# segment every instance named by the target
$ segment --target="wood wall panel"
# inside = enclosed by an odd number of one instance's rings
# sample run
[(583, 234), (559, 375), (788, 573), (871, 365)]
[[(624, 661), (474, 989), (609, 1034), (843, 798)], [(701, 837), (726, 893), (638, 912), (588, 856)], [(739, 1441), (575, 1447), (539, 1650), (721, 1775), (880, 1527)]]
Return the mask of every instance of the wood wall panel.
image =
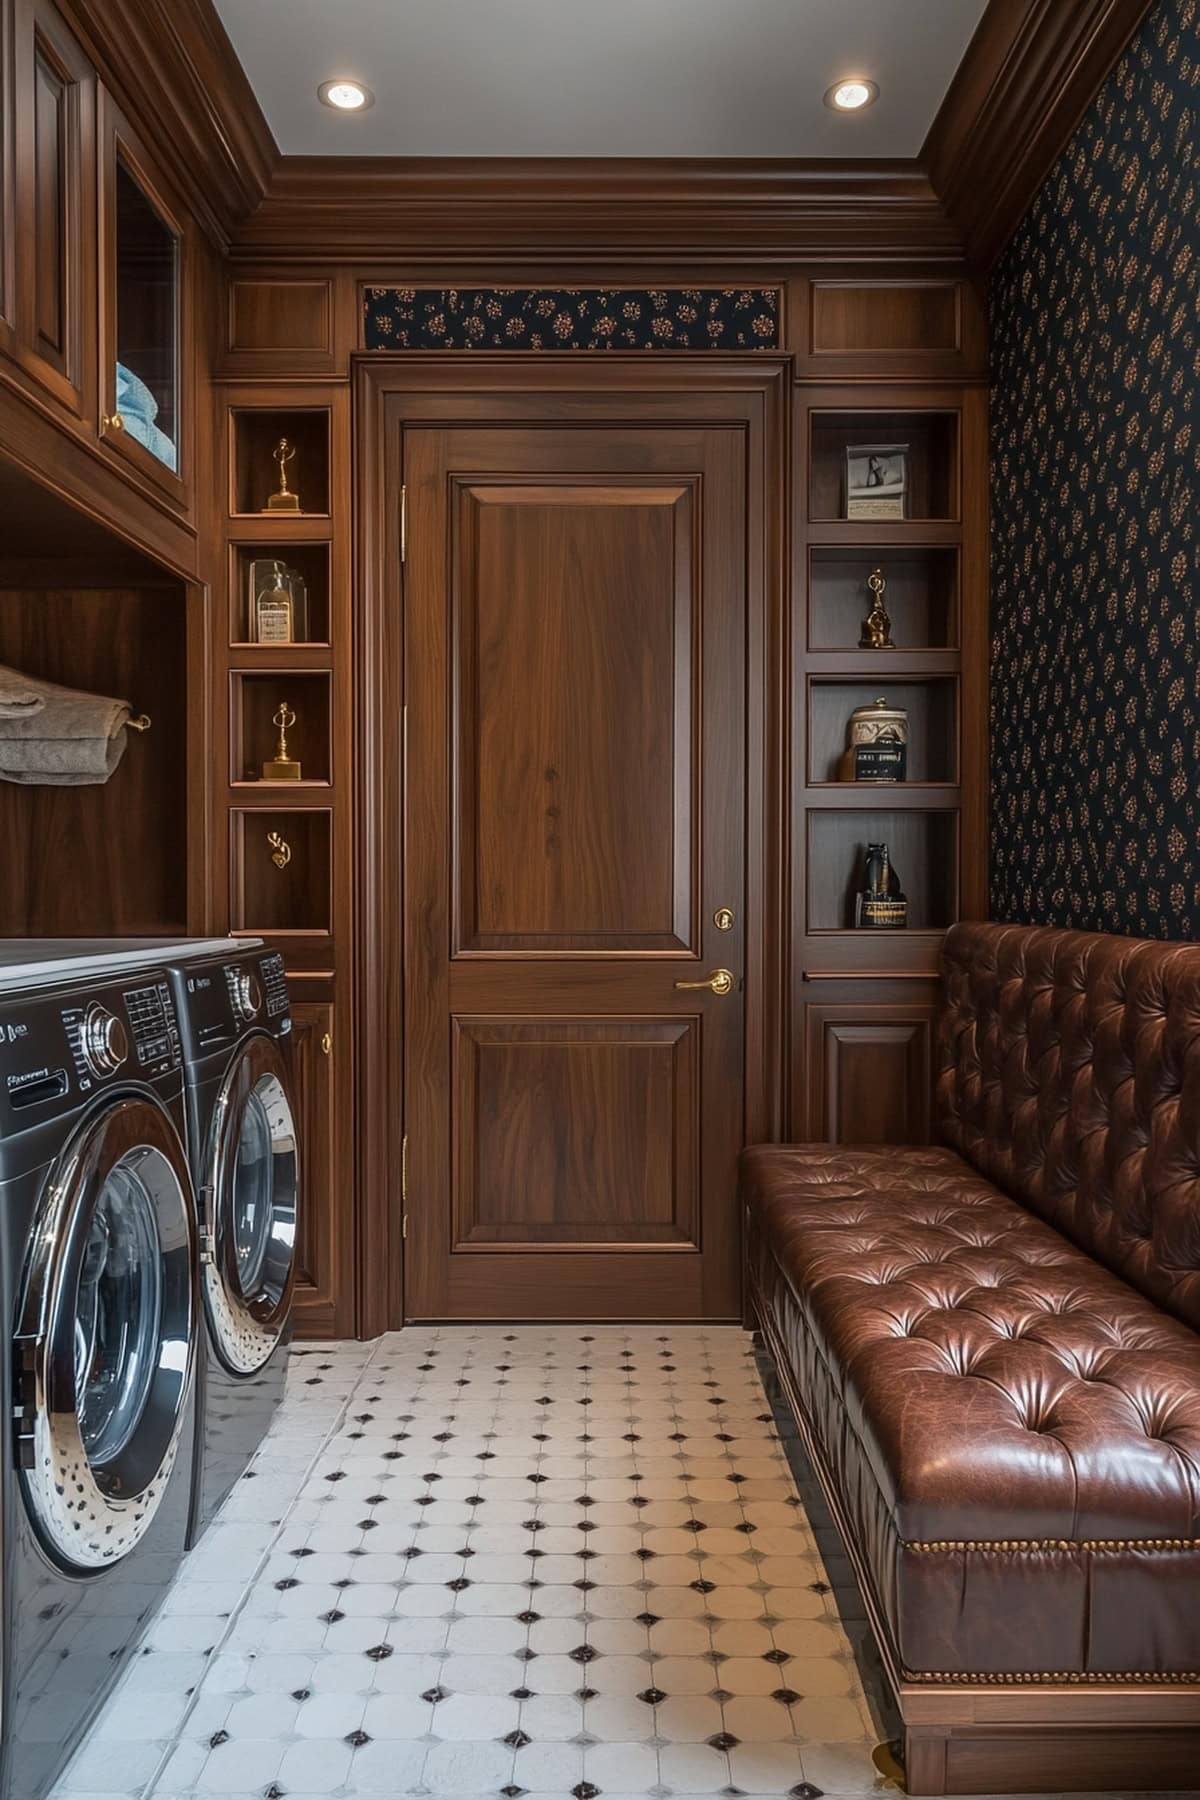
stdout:
[(809, 1089), (809, 1133), (815, 1140), (844, 1144), (921, 1144), (929, 1141), (932, 1009), (929, 1005), (869, 1003), (811, 1004), (805, 1009)]
[(454, 1248), (513, 1246), (519, 1249), (670, 1244), (696, 1247), (696, 1177), (699, 1148), (698, 1020), (513, 1020), (461, 1017), (455, 1021), (453, 1086), (456, 1123)]
[(294, 1302), (298, 1334), (308, 1337), (333, 1337), (354, 1330), (353, 1215), (344, 1162), (344, 1134), (338, 1099), (338, 1014), (332, 1002), (297, 998), (293, 989), (292, 1073), (298, 1125), (302, 1190), (297, 1253), (297, 1284)]
[(686, 949), (694, 938), (695, 698), (692, 669), (698, 623), (692, 550), (695, 516), (692, 486), (619, 484), (602, 479), (586, 484), (467, 485), (458, 490), (462, 553), (454, 606), (459, 704), (457, 790), (459, 949), (569, 952)]

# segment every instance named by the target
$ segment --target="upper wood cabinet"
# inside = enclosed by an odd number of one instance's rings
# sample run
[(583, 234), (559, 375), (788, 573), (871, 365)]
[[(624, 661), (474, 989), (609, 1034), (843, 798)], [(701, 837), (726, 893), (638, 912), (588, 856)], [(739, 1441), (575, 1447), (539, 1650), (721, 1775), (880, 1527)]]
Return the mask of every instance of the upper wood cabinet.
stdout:
[(99, 200), (100, 283), (100, 429), (103, 445), (137, 476), (156, 485), (176, 504), (186, 506), (190, 453), (190, 386), (186, 348), (190, 341), (187, 269), (188, 245), (184, 225), (161, 188), (135, 132), (107, 93), (102, 92)]
[(45, 479), (112, 515), (115, 475), (161, 518), (163, 508), (186, 524), (191, 511), (193, 316), (191, 285), (203, 263), (191, 218), (172, 196), (133, 124), (109, 95), (87, 55), (51, 0), (0, 0), (0, 380), (28, 400), (42, 421), (56, 420), (91, 457), (63, 463), (60, 449), (47, 449)]
[(76, 419), (87, 420), (94, 414), (95, 362), (94, 310), (96, 229), (94, 205), (96, 79), (93, 70), (52, 6), (44, 0), (21, 0), (4, 21), (14, 102), (7, 107), (9, 180), (5, 192), (12, 210), (8, 222), (8, 351), (40, 393)]

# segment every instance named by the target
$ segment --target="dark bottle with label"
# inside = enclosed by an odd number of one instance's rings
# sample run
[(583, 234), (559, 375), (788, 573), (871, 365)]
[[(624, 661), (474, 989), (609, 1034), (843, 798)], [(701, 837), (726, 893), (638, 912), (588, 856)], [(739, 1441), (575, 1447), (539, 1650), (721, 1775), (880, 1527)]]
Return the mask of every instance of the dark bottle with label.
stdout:
[(884, 843), (872, 843), (867, 846), (863, 884), (855, 898), (855, 927), (866, 929), (903, 929), (907, 924), (907, 900), (901, 889), (899, 878), (891, 864), (888, 846)]

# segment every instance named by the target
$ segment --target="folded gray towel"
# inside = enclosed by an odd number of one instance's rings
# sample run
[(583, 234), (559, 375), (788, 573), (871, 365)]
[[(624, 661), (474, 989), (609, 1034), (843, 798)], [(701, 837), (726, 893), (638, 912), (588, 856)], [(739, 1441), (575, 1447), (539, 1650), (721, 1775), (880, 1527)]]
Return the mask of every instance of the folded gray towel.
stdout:
[(46, 703), (44, 695), (24, 676), (16, 671), (0, 666), (0, 719), (16, 719), (34, 716), (43, 710)]
[(98, 785), (107, 781), (121, 761), (127, 741), (126, 725), (132, 710), (127, 702), (89, 694), (45, 681), (21, 678), (24, 685), (43, 700), (37, 712), (16, 717), (0, 715), (0, 779), (24, 785)]

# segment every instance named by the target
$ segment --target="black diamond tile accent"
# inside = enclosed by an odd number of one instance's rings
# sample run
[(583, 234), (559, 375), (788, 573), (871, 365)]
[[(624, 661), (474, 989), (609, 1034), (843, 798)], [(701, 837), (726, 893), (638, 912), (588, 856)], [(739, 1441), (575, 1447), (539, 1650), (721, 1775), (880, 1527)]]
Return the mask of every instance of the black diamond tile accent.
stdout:
[(346, 1735), (344, 1741), (355, 1748), (362, 1747), (372, 1741), (370, 1735), (362, 1729), (358, 1729)]
[(763, 1654), (763, 1660), (781, 1665), (790, 1660), (789, 1654), (780, 1649), (774, 1649)]
[(804, 1782), (796, 1785), (788, 1790), (789, 1800), (823, 1800), (824, 1790), (808, 1782)]
[(283, 1578), (274, 1584), (277, 1591), (286, 1591), (298, 1586), (300, 1582), (295, 1578)]
[(651, 1504), (649, 1500), (643, 1496), (638, 1495), (630, 1498), (628, 1503), (637, 1508), (643, 1508)]
[(544, 1395), (537, 1398), (535, 1403), (541, 1405), (549, 1405), (553, 1403), (551, 1395)]
[(420, 1698), (425, 1701), (436, 1705), (440, 1701), (448, 1697), (448, 1691), (440, 1686), (434, 1686), (420, 1694)]
[(341, 1470), (336, 1470), (326, 1475), (325, 1479), (329, 1482), (339, 1482), (347, 1478), (346, 1472)]
[(790, 1706), (798, 1702), (802, 1697), (799, 1693), (789, 1688), (780, 1688), (772, 1692), (770, 1697), (785, 1706)]
[(514, 1729), (501, 1740), (505, 1744), (514, 1750), (522, 1748), (529, 1744), (532, 1740), (525, 1732), (519, 1729)]
[(526, 1610), (516, 1616), (518, 1622), (528, 1625), (538, 1622), (541, 1616), (536, 1611)]
[(472, 1584), (466, 1577), (459, 1577), (450, 1581), (445, 1584), (448, 1589), (455, 1592), (460, 1592), (469, 1588)]
[(731, 1733), (722, 1732), (709, 1737), (706, 1741), (710, 1746), (720, 1751), (729, 1751), (738, 1745), (740, 1740)]
[(309, 1557), (317, 1553), (311, 1548), (307, 1547), (300, 1547), (288, 1553), (297, 1558)]
[(687, 1440), (687, 1435), (681, 1432), (670, 1434), (669, 1441), (682, 1442)]
[(345, 1614), (341, 1611), (335, 1608), (319, 1615), (321, 1621), (331, 1625), (344, 1620)]
[(597, 1503), (590, 1495), (584, 1494), (576, 1497), (574, 1504), (587, 1508)]
[(300, 1688), (291, 1692), (291, 1697), (298, 1702), (302, 1702), (311, 1697), (312, 1690), (308, 1688)]
[(586, 1781), (581, 1781), (569, 1791), (575, 1800), (596, 1800), (601, 1793), (601, 1789)]
[(542, 1531), (546, 1528), (542, 1522), (535, 1519), (524, 1522), (520, 1528), (535, 1533)]
[(632, 1432), (623, 1435), (623, 1441), (632, 1442), (636, 1442), (641, 1441), (640, 1434)]
[(364, 1653), (368, 1658), (374, 1661), (384, 1661), (394, 1653), (392, 1645), (381, 1643), (367, 1649)]
[(656, 1706), (666, 1700), (668, 1696), (665, 1692), (652, 1686), (638, 1693), (637, 1698), (650, 1706)]
[[(264, 1800), (284, 1800), (287, 1791), (277, 1783), (272, 1782), (264, 1791)], [(315, 1385), (319, 1383), (310, 1383), (306, 1385)]]
[(586, 1644), (578, 1646), (568, 1653), (572, 1660), (580, 1664), (586, 1664), (596, 1659), (599, 1654), (595, 1648)]
[(646, 1627), (650, 1627), (660, 1622), (659, 1616), (649, 1612), (644, 1612), (636, 1616), (636, 1621)]
[(226, 1730), (220, 1729), (213, 1733), (209, 1740), (209, 1746), (213, 1749), (219, 1747), (229, 1741), (229, 1734)]
[(599, 1526), (587, 1520), (583, 1520), (577, 1528), (581, 1532), (587, 1534), (598, 1530)]
[(519, 1797), (524, 1795), (527, 1791), (518, 1785), (513, 1783), (509, 1783), (502, 1787), (498, 1792), (508, 1800), (519, 1800)]
[(510, 1696), (519, 1700), (526, 1700), (533, 1697), (533, 1691), (523, 1686), (515, 1690), (512, 1690)]
[(575, 1691), (575, 1697), (581, 1701), (586, 1702), (597, 1697), (598, 1690), (593, 1689), (589, 1686), (585, 1686)]
[(710, 1697), (722, 1705), (727, 1703), (734, 1698), (733, 1694), (729, 1691), (719, 1687), (711, 1690)]
[(753, 1523), (749, 1521), (745, 1521), (734, 1527), (737, 1531), (745, 1535), (751, 1535), (757, 1530), (757, 1526)]
[(589, 1592), (593, 1590), (597, 1584), (587, 1579), (581, 1579), (572, 1584), (576, 1589), (582, 1592)]
[(695, 1591), (702, 1594), (707, 1594), (715, 1591), (715, 1584), (704, 1579), (698, 1579), (689, 1584), (690, 1588)]
[(653, 1560), (657, 1553), (652, 1551), (647, 1548), (641, 1548), (634, 1553), (640, 1561), (646, 1561)]
[(537, 1659), (537, 1653), (528, 1647), (523, 1647), (515, 1653), (517, 1659), (527, 1663)]
[(829, 1593), (831, 1590), (829, 1585), (819, 1580), (809, 1585), (809, 1591), (822, 1595)]
[(590, 1549), (584, 1548), (575, 1553), (578, 1560), (582, 1560), (586, 1561), (595, 1559), (599, 1553)]

